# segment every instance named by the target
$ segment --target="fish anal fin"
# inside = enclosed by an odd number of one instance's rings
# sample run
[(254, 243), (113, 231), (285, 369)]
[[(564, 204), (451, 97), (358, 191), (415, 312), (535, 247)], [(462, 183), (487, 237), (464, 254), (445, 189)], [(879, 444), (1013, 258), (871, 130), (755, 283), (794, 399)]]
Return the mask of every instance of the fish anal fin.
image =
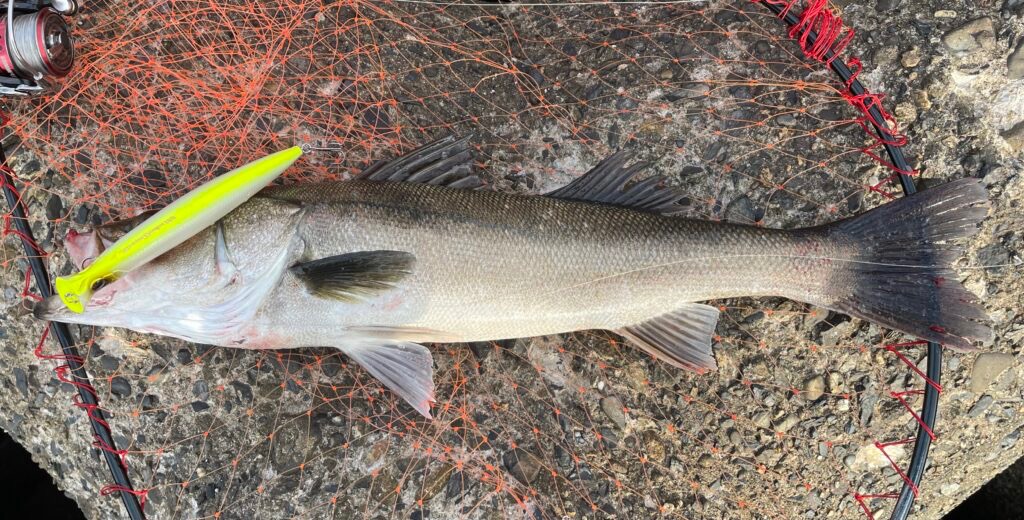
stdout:
[(410, 404), (414, 409), (426, 418), (430, 419), (430, 404), (434, 402), (433, 361), (429, 349), (416, 343), (408, 342), (360, 340), (340, 345), (339, 349), (357, 363), (390, 390)]
[(381, 250), (347, 253), (296, 264), (290, 268), (291, 272), (305, 284), (310, 293), (318, 297), (334, 299), (346, 302), (354, 302), (393, 289), (396, 284), (411, 273), (415, 262), (415, 256), (408, 252)]
[(685, 195), (676, 188), (663, 186), (664, 179), (659, 176), (651, 176), (626, 186), (639, 173), (648, 167), (648, 163), (636, 163), (626, 166), (631, 156), (623, 152), (618, 152), (606, 158), (585, 174), (567, 185), (546, 194), (544, 196), (568, 200), (596, 202), (667, 215), (672, 215), (686, 212), (689, 208)]
[(656, 358), (674, 366), (699, 373), (716, 370), (717, 366), (712, 351), (712, 342), (719, 315), (719, 309), (708, 305), (693, 303), (682, 306), (676, 310), (651, 319), (636, 325), (624, 327), (614, 331)]

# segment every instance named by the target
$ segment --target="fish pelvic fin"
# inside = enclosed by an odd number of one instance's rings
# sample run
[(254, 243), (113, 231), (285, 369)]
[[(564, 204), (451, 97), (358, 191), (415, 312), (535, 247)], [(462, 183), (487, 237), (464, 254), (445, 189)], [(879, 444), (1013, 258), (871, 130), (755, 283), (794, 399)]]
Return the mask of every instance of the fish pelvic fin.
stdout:
[(860, 215), (825, 227), (831, 238), (853, 245), (859, 256), (854, 262), (845, 262), (822, 290), (825, 297), (817, 304), (924, 339), (962, 350), (972, 350), (974, 341), (990, 341), (993, 336), (986, 312), (976, 297), (962, 285), (951, 264), (963, 251), (963, 247), (952, 242), (975, 234), (988, 209), (988, 194), (978, 179), (959, 179), (888, 203)]
[(390, 390), (403, 399), (425, 418), (431, 419), (430, 406), (434, 401), (433, 362), (430, 350), (419, 344), (410, 342), (359, 340), (349, 343), (345, 343), (337, 347)]
[(712, 352), (712, 342), (720, 311), (712, 306), (696, 303), (689, 303), (674, 311), (651, 319), (636, 325), (624, 327), (614, 331), (656, 358), (673, 366), (702, 374), (718, 368)]
[(601, 203), (666, 215), (677, 215), (686, 212), (690, 209), (687, 197), (678, 189), (664, 185), (665, 179), (660, 176), (650, 176), (635, 182), (630, 183), (641, 172), (650, 165), (646, 163), (635, 163), (626, 167), (631, 158), (628, 153), (618, 152), (603, 160), (589, 171), (569, 184), (545, 194), (545, 196), (560, 199)]
[(381, 250), (348, 253), (295, 264), (288, 270), (306, 285), (307, 290), (314, 296), (348, 302), (354, 302), (393, 289), (397, 283), (412, 273), (415, 262), (415, 256), (409, 252)]

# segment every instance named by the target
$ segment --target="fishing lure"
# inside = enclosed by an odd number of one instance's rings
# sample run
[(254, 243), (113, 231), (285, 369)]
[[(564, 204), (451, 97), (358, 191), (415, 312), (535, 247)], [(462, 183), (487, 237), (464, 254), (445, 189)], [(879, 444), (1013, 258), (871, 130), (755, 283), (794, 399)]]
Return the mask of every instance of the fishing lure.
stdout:
[(67, 277), (58, 277), (55, 282), (56, 291), (63, 302), (69, 309), (77, 313), (83, 312), (98, 282), (113, 280), (165, 253), (219, 220), (248, 199), (280, 175), (303, 154), (303, 149), (296, 146), (246, 164), (205, 183), (159, 211), (118, 240), (78, 273)]

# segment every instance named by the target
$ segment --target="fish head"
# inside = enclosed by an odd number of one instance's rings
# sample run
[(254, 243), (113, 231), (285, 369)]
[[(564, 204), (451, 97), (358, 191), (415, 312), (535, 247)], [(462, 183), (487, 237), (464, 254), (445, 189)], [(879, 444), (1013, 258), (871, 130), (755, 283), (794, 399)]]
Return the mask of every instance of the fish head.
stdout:
[[(221, 221), (153, 260), (113, 280), (96, 287), (83, 312), (77, 313), (67, 308), (57, 295), (36, 303), (33, 312), (38, 319), (86, 325), (126, 328), (141, 332), (164, 335), (199, 343), (221, 345), (230, 344), (244, 326), (252, 322), (265, 297), (280, 281), (287, 268), (287, 264), (302, 247), (294, 232), (297, 218), (297, 210), (284, 211), (251, 201)], [(72, 235), (64, 242), (75, 265), (86, 265), (123, 233), (110, 228)]]
[[(204, 231), (163, 255), (111, 281), (99, 283), (81, 313), (73, 312), (65, 306), (59, 297), (53, 296), (37, 304), (32, 311), (37, 318), (68, 323), (127, 328), (138, 331), (173, 336), (188, 340), (208, 342), (216, 337), (216, 330), (225, 328), (237, 321), (238, 306), (233, 304), (244, 289), (242, 282), (244, 276), (231, 261), (218, 261), (218, 250), (227, 251), (223, 245), (217, 245), (221, 232), (217, 228)], [(77, 243), (83, 245), (82, 251), (90, 254), (97, 250), (102, 251), (103, 244), (98, 238), (82, 234)]]

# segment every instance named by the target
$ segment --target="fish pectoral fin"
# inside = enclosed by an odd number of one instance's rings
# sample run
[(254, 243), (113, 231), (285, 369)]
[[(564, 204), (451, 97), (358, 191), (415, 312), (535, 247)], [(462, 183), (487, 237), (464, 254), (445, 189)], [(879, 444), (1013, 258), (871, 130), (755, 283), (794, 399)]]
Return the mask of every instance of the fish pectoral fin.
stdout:
[(586, 173), (569, 184), (544, 195), (560, 199), (602, 203), (667, 215), (683, 213), (689, 210), (689, 204), (684, 194), (678, 189), (664, 186), (664, 178), (660, 176), (651, 176), (625, 187), (637, 174), (648, 167), (648, 163), (636, 163), (627, 167), (630, 156), (623, 152), (617, 152), (602, 161)]
[(234, 263), (231, 259), (228, 251), (223, 222), (219, 221), (214, 224), (215, 236), (215, 256), (216, 274), (221, 284), (226, 286), (235, 281), (238, 271)]
[(717, 369), (717, 365), (713, 356), (711, 345), (719, 314), (719, 309), (708, 305), (691, 303), (669, 313), (659, 316), (636, 325), (624, 327), (614, 331), (658, 359), (677, 367), (701, 373)]
[(337, 347), (393, 392), (401, 397), (426, 418), (430, 419), (430, 404), (434, 402), (433, 363), (429, 349), (416, 343), (408, 342), (375, 342), (367, 340), (350, 343)]
[(305, 284), (310, 293), (316, 296), (348, 302), (354, 302), (393, 289), (398, 282), (411, 274), (416, 258), (410, 252), (379, 250), (348, 253), (296, 264), (288, 270)]

